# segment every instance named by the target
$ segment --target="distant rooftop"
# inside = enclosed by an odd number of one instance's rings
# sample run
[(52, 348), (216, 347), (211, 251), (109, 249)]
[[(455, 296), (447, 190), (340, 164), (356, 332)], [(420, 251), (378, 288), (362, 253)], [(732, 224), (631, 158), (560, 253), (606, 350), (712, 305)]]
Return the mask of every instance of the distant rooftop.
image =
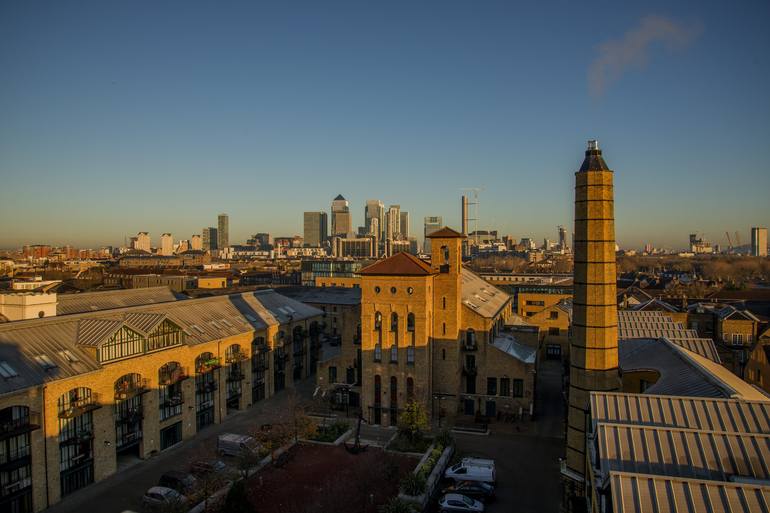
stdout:
[(57, 298), (57, 315), (66, 315), (87, 312), (106, 310), (134, 306), (148, 305), (180, 300), (186, 297), (174, 294), (168, 287), (151, 287), (145, 288), (89, 292), (73, 294), (60, 294)]

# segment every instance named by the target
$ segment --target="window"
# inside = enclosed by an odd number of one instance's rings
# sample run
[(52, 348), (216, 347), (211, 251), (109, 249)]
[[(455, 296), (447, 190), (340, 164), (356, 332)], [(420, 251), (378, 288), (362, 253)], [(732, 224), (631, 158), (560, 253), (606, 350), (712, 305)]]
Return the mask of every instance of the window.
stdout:
[(487, 395), (497, 395), (497, 378), (492, 377), (488, 377), (490, 378), (487, 378)]
[(413, 313), (409, 313), (407, 317), (407, 331), (410, 332), (414, 332), (415, 330), (415, 317)]
[(442, 297), (442, 309), (446, 310), (446, 297)]
[(396, 344), (391, 345), (390, 354), (390, 362), (395, 364), (398, 360), (398, 348)]
[(548, 335), (554, 336), (558, 336), (560, 332), (559, 328), (557, 327), (550, 327), (548, 330)]
[(732, 333), (732, 344), (735, 345), (742, 345), (743, 343), (743, 334), (738, 333), (734, 333), (733, 335)]
[(119, 330), (98, 348), (98, 358), (100, 362), (106, 362), (138, 354), (144, 353), (144, 339), (140, 334), (126, 327), (124, 327)]
[(33, 357), (36, 362), (46, 371), (56, 368), (57, 366), (55, 362), (53, 362), (49, 356), (45, 354), (41, 354)]
[(524, 388), (524, 384), (522, 379), (514, 379), (513, 382), (513, 397), (523, 397)]
[(66, 349), (59, 352), (60, 357), (67, 361), (69, 363), (76, 363), (80, 361), (79, 357), (78, 357), (68, 349)]
[(329, 376), (329, 384), (332, 384), (337, 382), (337, 370), (336, 366), (331, 366), (328, 368)]
[(394, 312), (391, 315), (390, 331), (393, 332), (397, 332), (398, 330), (398, 314)]
[(382, 347), (380, 343), (376, 343), (374, 349), (374, 361), (376, 362), (380, 362), (382, 357)]
[(559, 318), (559, 315), (557, 311), (551, 311), (548, 319), (555, 320)]
[(392, 287), (391, 286), (390, 291), (392, 294), (396, 294), (396, 287)]
[(537, 301), (527, 300), (526, 303), (526, 305), (531, 306), (544, 306), (544, 301)]
[(0, 361), (0, 376), (6, 379), (17, 377), (18, 373), (8, 363), (4, 361)]
[(446, 360), (446, 349), (442, 349), (442, 360)]
[(446, 323), (442, 323), (442, 335), (446, 335)]
[(500, 378), (500, 395), (503, 396), (510, 396), (510, 378), (504, 377), (505, 378)]
[(381, 292), (381, 288), (379, 286), (375, 286), (374, 289), (375, 293), (378, 294)]
[(472, 348), (476, 346), (476, 339), (475, 330), (471, 328), (469, 328), (466, 332), (466, 347)]
[(441, 249), (443, 256), (443, 262), (447, 264), (449, 263), (450, 256), (449, 249), (447, 246), (442, 246)]
[(182, 344), (182, 333), (180, 328), (167, 320), (164, 320), (147, 338), (147, 351), (151, 351)]
[(408, 287), (407, 289), (407, 293), (410, 295), (412, 295), (414, 291), (413, 287)]

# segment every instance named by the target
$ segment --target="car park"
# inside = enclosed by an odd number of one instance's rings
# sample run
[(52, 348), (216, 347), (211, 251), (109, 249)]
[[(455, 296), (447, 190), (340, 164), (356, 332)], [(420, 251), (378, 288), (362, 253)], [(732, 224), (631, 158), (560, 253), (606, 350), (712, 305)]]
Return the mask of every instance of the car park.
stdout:
[(168, 511), (175, 506), (183, 507), (187, 505), (188, 501), (186, 497), (175, 490), (170, 488), (159, 486), (155, 486), (146, 491), (142, 500), (143, 510), (148, 512), (157, 511)]
[(220, 456), (237, 456), (244, 451), (258, 452), (260, 447), (259, 443), (254, 438), (249, 436), (230, 433), (226, 433), (218, 436), (217, 445), (217, 451)]
[(466, 464), (461, 461), (446, 470), (444, 476), (445, 478), (452, 479), (458, 482), (461, 481), (465, 481), (484, 482), (494, 484), (496, 480), (496, 474), (495, 469), (488, 466), (479, 466)]
[(440, 513), (480, 513), (484, 512), (485, 508), (483, 503), (463, 495), (454, 493), (443, 495), (438, 503)]
[(442, 492), (444, 494), (457, 493), (486, 503), (493, 501), (495, 497), (495, 487), (489, 483), (469, 481), (462, 481), (451, 485), (445, 488)]

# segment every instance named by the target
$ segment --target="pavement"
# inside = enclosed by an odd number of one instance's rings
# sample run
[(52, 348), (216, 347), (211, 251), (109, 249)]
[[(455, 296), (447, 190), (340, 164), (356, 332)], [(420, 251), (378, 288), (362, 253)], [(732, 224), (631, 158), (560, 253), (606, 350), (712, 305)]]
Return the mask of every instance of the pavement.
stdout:
[(486, 511), (490, 513), (558, 513), (561, 495), (559, 459), (562, 455), (564, 444), (564, 408), (561, 387), (561, 362), (545, 361), (538, 370), (536, 416), (535, 420), (510, 423), (491, 423), (488, 436), (454, 433), (457, 449), (455, 459), (466, 455), (495, 459), (497, 477), (496, 500), (488, 505)]
[[(216, 440), (219, 434), (230, 432), (245, 434), (252, 432), (264, 423), (276, 423), (287, 418), (289, 408), (298, 400), (308, 404), (314, 389), (315, 375), (296, 383), (296, 397), (290, 391), (283, 391), (246, 409), (234, 413), (225, 418), (222, 423), (206, 427), (192, 439), (181, 443), (160, 453), (151, 459), (141, 460), (103, 480), (89, 486), (67, 497), (47, 510), (47, 513), (121, 513), (125, 511), (141, 512), (141, 498), (145, 491), (156, 484), (162, 474), (170, 470), (186, 470), (191, 462), (197, 459), (215, 458)], [(232, 459), (222, 458), (226, 462)]]

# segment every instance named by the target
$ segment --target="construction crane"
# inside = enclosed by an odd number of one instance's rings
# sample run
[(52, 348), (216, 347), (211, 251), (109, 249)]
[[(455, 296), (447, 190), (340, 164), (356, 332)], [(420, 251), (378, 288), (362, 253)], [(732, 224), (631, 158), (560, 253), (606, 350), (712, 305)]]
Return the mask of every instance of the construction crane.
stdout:
[(725, 231), (725, 233), (728, 243), (728, 250), (731, 254), (733, 250), (733, 245), (731, 240), (730, 235), (728, 231)]
[(740, 239), (739, 231), (735, 231), (735, 243), (736, 247), (740, 247), (741, 244)]

